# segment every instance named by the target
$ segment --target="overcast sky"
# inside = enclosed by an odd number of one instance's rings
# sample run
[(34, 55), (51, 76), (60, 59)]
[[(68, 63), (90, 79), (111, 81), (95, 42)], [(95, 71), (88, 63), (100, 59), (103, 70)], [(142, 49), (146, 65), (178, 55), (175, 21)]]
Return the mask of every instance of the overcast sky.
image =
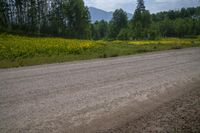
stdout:
[[(179, 9), (183, 7), (191, 7), (200, 6), (200, 0), (144, 0), (145, 2), (146, 9), (153, 13), (160, 11), (174, 9)], [(138, 0), (84, 0), (86, 5), (90, 7), (94, 7), (102, 9), (108, 11), (113, 11), (116, 9), (121, 8), (125, 10), (126, 12), (133, 13), (133, 10), (134, 12), (136, 5), (136, 1)]]

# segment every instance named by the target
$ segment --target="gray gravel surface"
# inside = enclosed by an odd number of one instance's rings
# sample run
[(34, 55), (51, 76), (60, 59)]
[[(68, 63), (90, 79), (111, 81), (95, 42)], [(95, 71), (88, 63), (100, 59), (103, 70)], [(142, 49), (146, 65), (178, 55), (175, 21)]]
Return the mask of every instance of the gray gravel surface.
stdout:
[[(193, 89), (175, 98), (171, 99), (167, 102), (165, 102), (153, 109), (142, 114), (142, 116), (128, 119), (123, 123), (122, 124), (112, 128), (103, 131), (103, 133), (199, 133), (200, 131), (200, 85), (199, 83), (194, 86), (193, 84)], [(168, 97), (172, 98), (171, 96)], [(155, 105), (155, 100), (154, 103)]]
[[(129, 56), (105, 59), (99, 59), (95, 60), (56, 64), (34, 66), (28, 67), (5, 69), (0, 69), (0, 132), (53, 132), (57, 133), (64, 132), (88, 132), (109, 131), (127, 122), (146, 115), (146, 112), (151, 112), (156, 108), (186, 93), (193, 91), (193, 86), (198, 84), (200, 80), (200, 48), (188, 48), (190, 49), (174, 50), (133, 56)], [(195, 90), (199, 93), (199, 88)], [(200, 96), (196, 96), (198, 100)]]

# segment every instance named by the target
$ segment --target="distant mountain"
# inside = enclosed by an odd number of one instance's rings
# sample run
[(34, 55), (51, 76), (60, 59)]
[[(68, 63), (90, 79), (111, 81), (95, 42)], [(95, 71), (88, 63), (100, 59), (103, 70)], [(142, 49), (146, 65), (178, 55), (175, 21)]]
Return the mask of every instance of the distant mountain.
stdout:
[[(89, 7), (89, 11), (91, 16), (91, 20), (93, 23), (98, 20), (98, 21), (102, 20), (109, 21), (112, 19), (113, 12), (109, 12), (99, 9), (93, 7)], [(131, 19), (133, 15), (129, 13), (127, 13), (128, 18)]]

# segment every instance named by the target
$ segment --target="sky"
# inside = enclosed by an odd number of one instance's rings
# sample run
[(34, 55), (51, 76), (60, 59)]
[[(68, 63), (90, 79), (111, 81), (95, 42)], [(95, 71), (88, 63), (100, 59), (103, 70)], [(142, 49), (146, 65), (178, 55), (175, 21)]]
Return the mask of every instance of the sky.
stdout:
[[(200, 6), (200, 0), (144, 0), (147, 11), (148, 9), (151, 13), (155, 13), (160, 11), (164, 11), (171, 10), (171, 9), (175, 10), (179, 9), (183, 7), (193, 7)], [(136, 7), (137, 0), (84, 0), (85, 4), (89, 7), (94, 7), (105, 10), (106, 11), (113, 11), (116, 9), (117, 9), (121, 8), (127, 12), (132, 13), (133, 13)]]

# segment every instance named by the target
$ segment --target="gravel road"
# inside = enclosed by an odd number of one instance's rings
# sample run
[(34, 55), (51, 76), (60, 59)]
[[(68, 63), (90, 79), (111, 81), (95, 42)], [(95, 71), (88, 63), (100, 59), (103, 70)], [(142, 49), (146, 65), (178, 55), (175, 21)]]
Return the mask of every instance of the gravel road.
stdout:
[[(0, 132), (21, 132), (44, 132), (48, 133), (51, 132), (55, 133), (68, 132), (82, 133), (95, 132), (130, 132), (156, 131), (161, 132), (169, 130), (184, 129), (179, 127), (184, 125), (190, 131), (199, 132), (199, 128), (200, 96), (200, 48), (188, 48), (188, 49), (164, 51), (139, 55), (95, 60), (56, 64), (34, 66), (28, 67), (5, 69), (0, 69)], [(191, 124), (192, 127), (188, 127), (187, 123), (182, 119), (178, 124), (168, 124), (179, 120), (178, 113), (182, 113), (184, 117), (188, 116), (185, 120), (196, 120), (196, 124)], [(189, 116), (184, 114), (191, 114), (191, 118)]]

